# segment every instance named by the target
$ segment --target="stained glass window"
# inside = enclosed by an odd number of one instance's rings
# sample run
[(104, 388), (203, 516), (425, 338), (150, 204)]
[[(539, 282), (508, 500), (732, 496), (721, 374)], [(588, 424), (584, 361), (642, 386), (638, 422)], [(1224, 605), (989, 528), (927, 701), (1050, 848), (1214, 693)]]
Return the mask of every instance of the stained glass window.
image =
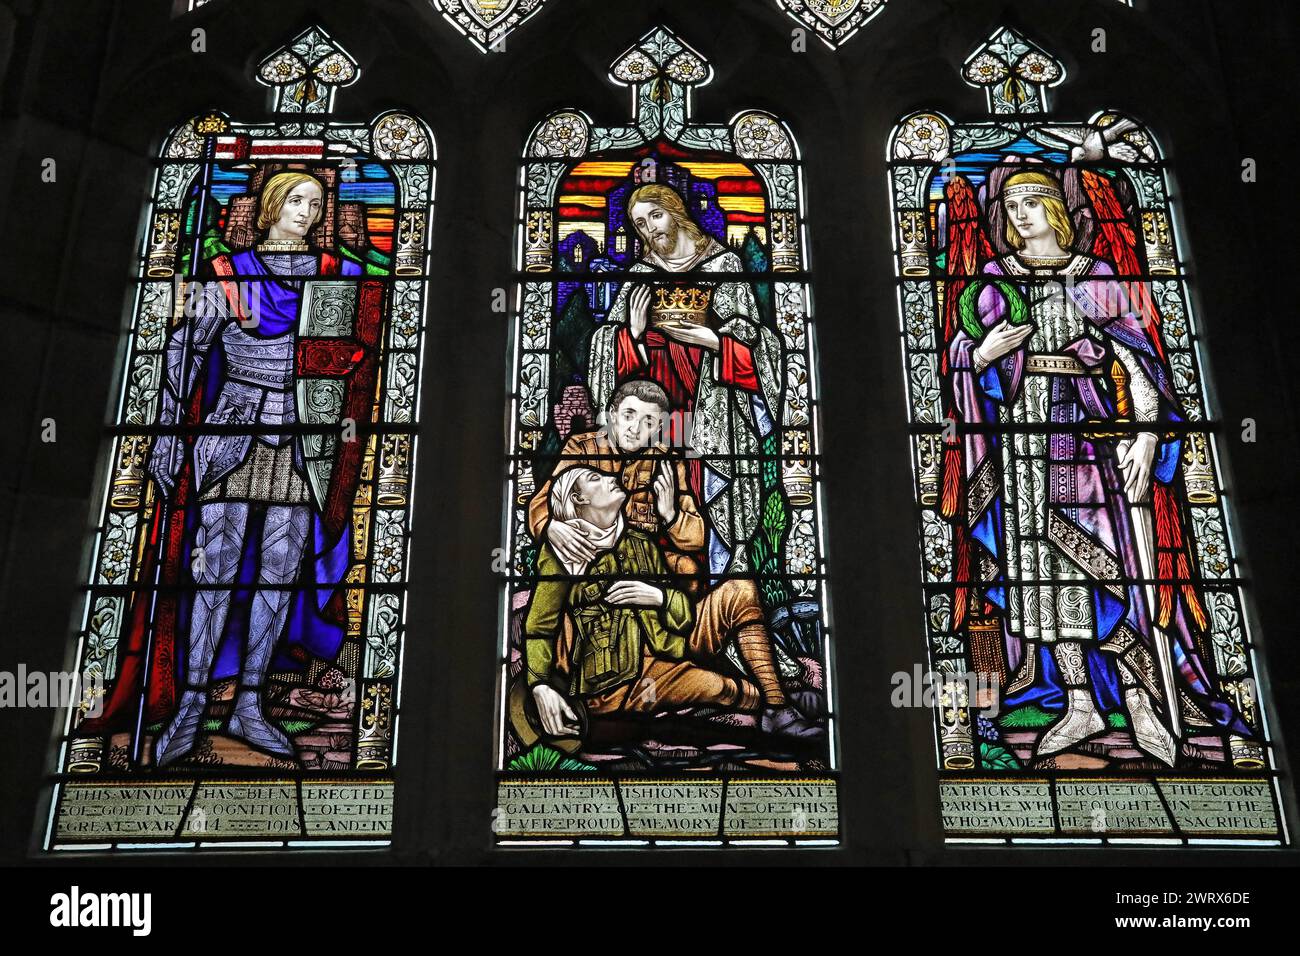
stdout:
[[(813, 31), (822, 42), (832, 49), (838, 48), (854, 36), (884, 9), (888, 0), (775, 0), (778, 6), (791, 17), (808, 29)], [(1118, 0), (1124, 4), (1132, 7), (1132, 0)]]
[(746, 109), (724, 124), (698, 122), (692, 112), (693, 93), (713, 76), (709, 61), (666, 29), (655, 29), (616, 59), (609, 76), (632, 91), (633, 117), (627, 125), (601, 126), (577, 110), (557, 110), (534, 128), (522, 162), (508, 477), (507, 579), (503, 592), (498, 807), (493, 829), (500, 843), (827, 843), (838, 838), (830, 660), (819, 496), (815, 370), (800, 158), (789, 128), (770, 113)]
[(869, 21), (883, 10), (888, 0), (775, 0), (778, 6), (805, 27), (811, 30), (829, 47), (836, 48), (852, 37)]
[(506, 37), (524, 22), (540, 11), (547, 0), (429, 0), (442, 16), (482, 51), (486, 52), (494, 48), (499, 50)]
[(1137, 118), (1108, 109), (1080, 122), (1055, 117), (1048, 92), (1066, 78), (1060, 61), (1013, 30), (998, 30), (962, 65), (962, 77), (987, 96), (988, 116), (969, 123), (922, 111), (903, 119), (889, 144), (902, 343), (913, 444), (930, 675), (937, 694), (936, 729), (944, 828), (949, 840), (1034, 840), (1276, 843), (1284, 839), (1274, 762), (1219, 463), (1218, 423), (1209, 404), (1166, 165), (1155, 137)]
[(419, 118), (393, 110), (360, 125), (335, 119), (335, 96), (360, 78), (357, 62), (322, 30), (313, 27), (263, 60), (256, 77), (273, 92), (270, 121), (246, 125), (214, 111), (177, 126), (161, 148), (147, 221), (122, 380), (78, 655), (88, 691), (67, 716), (46, 843), (50, 849), (113, 849), (166, 846), (287, 846), (386, 841), (390, 835), (401, 657), (425, 299), (427, 244), (434, 188), (434, 142)]

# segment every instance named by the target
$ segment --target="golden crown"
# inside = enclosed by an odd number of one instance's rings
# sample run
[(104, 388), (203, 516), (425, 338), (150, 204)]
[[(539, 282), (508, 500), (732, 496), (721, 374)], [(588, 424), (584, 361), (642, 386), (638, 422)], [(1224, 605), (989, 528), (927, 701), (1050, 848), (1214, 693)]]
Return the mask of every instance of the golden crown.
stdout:
[(708, 288), (694, 287), (657, 288), (651, 308), (652, 321), (655, 326), (667, 324), (686, 324), (700, 326), (707, 326), (707, 315), (711, 300), (712, 290)]
[(194, 120), (194, 130), (200, 135), (221, 135), (229, 132), (230, 125), (221, 115), (213, 113)]

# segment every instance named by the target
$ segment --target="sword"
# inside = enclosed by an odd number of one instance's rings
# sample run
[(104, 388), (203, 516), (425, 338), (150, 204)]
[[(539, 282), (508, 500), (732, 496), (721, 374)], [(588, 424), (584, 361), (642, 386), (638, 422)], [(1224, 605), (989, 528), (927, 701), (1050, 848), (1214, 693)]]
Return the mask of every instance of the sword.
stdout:
[(1130, 504), (1130, 513), (1141, 573), (1145, 581), (1144, 587), (1148, 606), (1153, 641), (1155, 648), (1161, 684), (1165, 694), (1167, 720), (1173, 736), (1179, 739), (1182, 735), (1181, 721), (1174, 679), (1172, 647), (1170, 638), (1157, 623), (1158, 610), (1156, 588), (1156, 551), (1153, 530), (1153, 515), (1151, 504)]

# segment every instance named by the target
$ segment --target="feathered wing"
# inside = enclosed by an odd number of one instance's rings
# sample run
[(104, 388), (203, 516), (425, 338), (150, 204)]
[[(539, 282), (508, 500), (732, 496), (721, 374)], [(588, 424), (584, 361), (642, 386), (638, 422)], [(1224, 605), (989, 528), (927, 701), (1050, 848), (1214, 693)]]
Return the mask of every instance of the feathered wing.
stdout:
[(1082, 185), (1096, 217), (1096, 229), (1092, 240), (1094, 256), (1112, 263), (1120, 280), (1118, 284), (1124, 290), (1128, 305), (1140, 320), (1140, 324), (1161, 363), (1167, 362), (1159, 332), (1160, 316), (1153, 302), (1148, 284), (1138, 278), (1143, 270), (1137, 251), (1137, 234), (1109, 177), (1093, 170), (1083, 169), (1079, 171)]
[[(983, 230), (981, 211), (975, 191), (968, 180), (960, 176), (952, 176), (945, 186), (947, 234), (945, 238), (947, 251), (946, 270), (948, 278), (944, 299), (945, 345), (950, 342), (958, 328), (958, 302), (962, 293), (969, 283), (980, 275), (982, 266), (994, 256), (993, 248)], [(946, 347), (941, 356), (941, 372), (947, 372), (947, 354)]]
[[(943, 287), (944, 335), (940, 358), (940, 375), (946, 379), (948, 371), (948, 346), (960, 327), (959, 302), (963, 291), (981, 274), (982, 266), (994, 257), (993, 247), (984, 232), (980, 207), (974, 188), (965, 177), (954, 176), (945, 184), (946, 220), (946, 269), (948, 280)], [(946, 438), (942, 463), (939, 513), (945, 519), (954, 522), (954, 601), (952, 625), (955, 630), (965, 620), (969, 589), (972, 584), (972, 547), (967, 526), (959, 519), (965, 498), (965, 468), (962, 438), (954, 432)], [(956, 411), (948, 395), (946, 413), (947, 420), (956, 421)]]
[(1128, 134), (1133, 133), (1141, 134), (1140, 125), (1129, 117), (1113, 117), (1104, 125), (1048, 125), (1037, 128), (1040, 136), (1070, 148), (1071, 161), (1092, 160), (1105, 156), (1120, 162), (1134, 163), (1152, 159), (1151, 155), (1144, 155), (1140, 142), (1129, 141)]
[[(1143, 269), (1137, 250), (1137, 234), (1109, 177), (1095, 170), (1080, 170), (1080, 180), (1096, 217), (1096, 228), (1092, 252), (1098, 258), (1112, 263), (1120, 279), (1118, 284), (1127, 297), (1126, 303), (1139, 320), (1139, 324), (1160, 364), (1168, 367), (1160, 329), (1160, 316), (1152, 298), (1148, 283), (1140, 279)], [(1153, 499), (1157, 552), (1157, 593), (1156, 624), (1167, 629), (1173, 619), (1177, 597), (1182, 596), (1186, 613), (1202, 633), (1208, 629), (1208, 617), (1192, 580), (1190, 552), (1183, 511), (1171, 482), (1153, 482)], [(1116, 381), (1121, 414), (1127, 405), (1122, 381)]]

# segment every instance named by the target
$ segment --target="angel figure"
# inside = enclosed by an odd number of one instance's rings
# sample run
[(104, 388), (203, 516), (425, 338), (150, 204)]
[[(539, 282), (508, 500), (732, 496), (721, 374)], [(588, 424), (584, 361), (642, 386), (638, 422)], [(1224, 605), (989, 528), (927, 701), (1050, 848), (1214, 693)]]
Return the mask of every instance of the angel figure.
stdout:
[[(1183, 420), (1147, 285), (1134, 279), (1143, 272), (1125, 201), (1127, 184), (1096, 169), (1012, 159), (992, 170), (985, 188), (984, 208), (968, 180), (954, 176), (945, 186), (949, 278), (944, 302), (947, 331), (943, 370), (953, 417), (966, 428), (947, 446), (941, 513), (956, 524), (958, 583), (954, 612), (956, 625), (973, 613), (1001, 621), (1003, 661), (1010, 676), (1004, 707), (1034, 704), (1061, 715), (1037, 740), (1036, 758), (1059, 753), (1112, 730), (1103, 714), (1123, 712), (1139, 749), (1173, 767), (1186, 728), (1212, 728), (1249, 738), (1255, 734), (1218, 691), (1202, 657), (1208, 616), (1193, 584), (1179, 469), (1181, 438), (1167, 427)], [(1123, 130), (1117, 127), (1077, 146), (1074, 159), (1095, 158)]]

